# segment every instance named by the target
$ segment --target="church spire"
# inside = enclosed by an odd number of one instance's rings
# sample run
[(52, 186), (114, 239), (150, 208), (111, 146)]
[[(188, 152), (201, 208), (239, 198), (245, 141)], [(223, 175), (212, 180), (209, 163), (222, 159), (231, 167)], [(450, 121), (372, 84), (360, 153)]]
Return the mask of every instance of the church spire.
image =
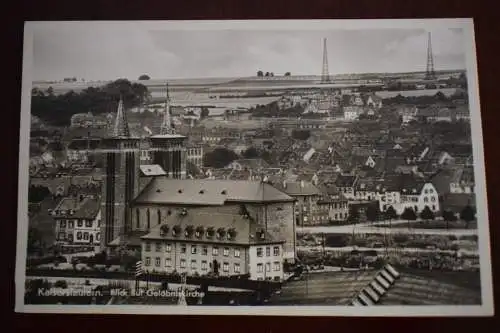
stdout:
[(120, 96), (115, 122), (113, 133), (113, 137), (129, 137), (130, 133), (125, 111), (124, 108), (122, 97)]
[(165, 104), (164, 115), (163, 120), (161, 126), (161, 135), (169, 134), (173, 134), (174, 132), (171, 121), (170, 114), (170, 104), (169, 87), (167, 82), (166, 87), (166, 99)]

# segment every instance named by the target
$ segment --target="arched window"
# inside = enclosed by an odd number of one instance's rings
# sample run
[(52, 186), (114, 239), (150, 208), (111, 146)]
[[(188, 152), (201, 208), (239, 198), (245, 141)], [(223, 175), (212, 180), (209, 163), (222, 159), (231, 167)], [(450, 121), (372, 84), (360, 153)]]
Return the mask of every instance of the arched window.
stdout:
[(157, 214), (158, 220), (158, 224), (161, 224), (161, 211), (162, 210), (158, 209)]
[(151, 210), (147, 209), (147, 228), (149, 231), (150, 227), (150, 211)]
[(136, 228), (139, 229), (140, 229), (140, 211), (138, 207), (136, 210)]

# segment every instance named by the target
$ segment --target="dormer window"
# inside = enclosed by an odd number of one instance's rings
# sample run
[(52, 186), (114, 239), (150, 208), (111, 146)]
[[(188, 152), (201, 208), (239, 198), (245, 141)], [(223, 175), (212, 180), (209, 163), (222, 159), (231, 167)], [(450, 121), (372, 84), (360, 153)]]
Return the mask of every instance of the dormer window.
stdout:
[(217, 238), (219, 239), (223, 239), (226, 234), (226, 230), (223, 228), (218, 228), (217, 231)]
[(227, 193), (227, 191), (226, 190), (222, 190), (221, 194), (224, 195), (228, 194)]
[(190, 225), (185, 228), (185, 236), (190, 238), (190, 236), (191, 238), (194, 232), (194, 227), (191, 225)]
[(177, 237), (179, 236), (181, 231), (181, 227), (179, 225), (175, 225), (173, 228), (172, 232), (173, 236)]
[(195, 234), (196, 238), (201, 238), (203, 236), (204, 232), (204, 227), (202, 226), (198, 226), (196, 229), (196, 230)]
[(187, 214), (187, 210), (184, 208), (183, 207), (180, 213), (181, 216), (186, 216)]
[(258, 235), (257, 235), (260, 240), (265, 240), (265, 232), (262, 230), (261, 229), (258, 233)]
[(161, 189), (157, 189), (156, 192), (158, 193), (162, 192)]
[(204, 194), (205, 193), (205, 189), (204, 191), (203, 189), (199, 191), (199, 194)]
[(232, 240), (234, 239), (236, 235), (236, 231), (235, 228), (230, 228), (228, 231), (227, 238), (228, 236), (228, 240)]
[(162, 236), (166, 236), (168, 234), (169, 230), (169, 226), (167, 225), (162, 225), (160, 228), (160, 235)]
[(206, 234), (207, 236), (207, 238), (212, 238), (214, 236), (215, 232), (214, 228), (213, 227), (209, 227), (207, 230)]
[(182, 189), (179, 189), (178, 192), (179, 194), (183, 193)]

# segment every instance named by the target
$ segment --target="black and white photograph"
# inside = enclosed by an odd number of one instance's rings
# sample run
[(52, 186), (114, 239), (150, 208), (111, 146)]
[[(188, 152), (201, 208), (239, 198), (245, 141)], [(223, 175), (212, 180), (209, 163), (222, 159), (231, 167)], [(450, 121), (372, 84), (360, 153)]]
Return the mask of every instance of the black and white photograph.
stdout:
[(431, 316), (447, 315), (482, 316), (494, 314), (485, 171), (473, 19), (411, 19), (399, 20), (129, 21), (50, 21), (25, 23), (22, 83), (16, 273), (16, 311), (36, 313), (93, 313), (322, 316), (371, 316), (378, 315)]

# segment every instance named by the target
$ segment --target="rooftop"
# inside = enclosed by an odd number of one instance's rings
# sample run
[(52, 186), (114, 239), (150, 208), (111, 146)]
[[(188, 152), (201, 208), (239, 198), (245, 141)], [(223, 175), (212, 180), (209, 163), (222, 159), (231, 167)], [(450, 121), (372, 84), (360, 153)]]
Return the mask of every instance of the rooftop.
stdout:
[(141, 165), (140, 168), (141, 173), (145, 176), (161, 176), (166, 175), (166, 173), (162, 168), (160, 165), (155, 164), (153, 165)]
[(272, 237), (269, 233), (265, 232), (262, 238), (259, 232), (263, 232), (254, 221), (243, 215), (218, 213), (197, 212), (196, 210), (192, 210), (183, 215), (179, 214), (168, 217), (168, 223), (155, 226), (149, 233), (140, 238), (144, 240), (162, 240), (194, 242), (202, 242), (224, 244), (239, 244), (243, 245), (264, 244), (283, 242)]
[(100, 201), (97, 199), (85, 197), (82, 201), (81, 199), (76, 197), (67, 197), (62, 199), (59, 203), (54, 209), (54, 217), (58, 218), (62, 218), (64, 217), (68, 218), (83, 219), (91, 219), (95, 218), (99, 211), (100, 207)]
[(227, 202), (284, 202), (293, 201), (294, 199), (269, 184), (258, 181), (221, 180), (199, 179), (179, 180), (181, 179), (171, 179), (159, 176), (153, 179), (139, 195), (134, 201), (137, 204), (145, 203), (168, 204), (193, 205), (223, 205)]
[(276, 183), (275, 187), (287, 194), (291, 196), (305, 196), (322, 195), (321, 191), (314, 185), (310, 182), (306, 181), (296, 181), (292, 182), (284, 181), (281, 183)]

